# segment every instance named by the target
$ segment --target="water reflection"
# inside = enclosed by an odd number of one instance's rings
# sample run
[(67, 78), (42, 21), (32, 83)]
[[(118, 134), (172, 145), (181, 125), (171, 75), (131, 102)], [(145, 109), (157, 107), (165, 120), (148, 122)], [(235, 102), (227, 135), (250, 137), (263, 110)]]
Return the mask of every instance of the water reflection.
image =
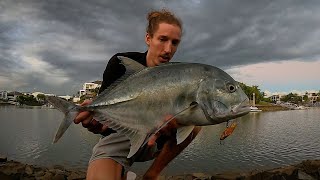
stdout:
[[(204, 127), (192, 144), (191, 144), (166, 168), (164, 173), (177, 174), (196, 172), (200, 172), (217, 173), (227, 171), (241, 171), (257, 169), (266, 169), (294, 163), (307, 159), (315, 159), (320, 158), (320, 145), (319, 141), (320, 133), (320, 123), (319, 119), (320, 113), (320, 109), (313, 108), (305, 111), (287, 111), (250, 113), (247, 115), (238, 119), (238, 125), (234, 132), (230, 137), (226, 138), (224, 143), (220, 145), (219, 137), (226, 127), (225, 123), (212, 126)], [(57, 164), (63, 165), (74, 168), (85, 168), (90, 157), (92, 148), (98, 140), (99, 137), (89, 132), (80, 125), (72, 125), (66, 132), (57, 144), (52, 144), (53, 137), (58, 126), (62, 118), (62, 114), (54, 109), (27, 109), (1, 106), (0, 109), (0, 119), (1, 123), (0, 130), (0, 154), (6, 155), (11, 159), (33, 164), (49, 166)], [(135, 163), (133, 170), (142, 173), (151, 162), (146, 163)]]

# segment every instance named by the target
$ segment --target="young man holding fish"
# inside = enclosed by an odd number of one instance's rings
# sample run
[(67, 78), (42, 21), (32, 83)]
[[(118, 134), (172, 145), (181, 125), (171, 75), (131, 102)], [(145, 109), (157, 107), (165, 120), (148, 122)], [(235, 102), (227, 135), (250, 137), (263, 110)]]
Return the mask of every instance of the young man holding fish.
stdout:
[[(192, 141), (201, 129), (200, 127), (195, 127), (192, 132), (185, 141), (178, 145), (176, 144), (175, 131), (178, 126), (176, 122), (172, 121), (165, 126), (160, 132), (155, 134), (149, 139), (148, 144), (141, 148), (139, 152), (131, 158), (127, 159), (130, 147), (130, 142), (128, 138), (115, 132), (106, 125), (102, 125), (92, 118), (91, 112), (81, 112), (74, 121), (77, 124), (81, 122), (84, 127), (88, 128), (89, 131), (105, 135), (97, 144), (94, 148), (87, 172), (87, 179), (119, 179), (123, 178), (124, 168), (130, 167), (134, 161), (147, 161), (155, 158), (154, 162), (144, 175), (144, 179), (156, 179), (167, 164), (185, 149)], [(128, 57), (138, 62), (147, 67), (153, 67), (171, 60), (177, 49), (181, 40), (182, 32), (182, 22), (170, 12), (165, 10), (150, 12), (147, 17), (148, 23), (145, 39), (148, 49), (145, 53), (132, 52), (128, 53), (119, 53), (113, 56), (109, 61), (104, 73), (102, 86), (100, 92), (106, 89), (125, 74), (126, 69), (120, 62), (117, 56), (123, 56)], [(167, 117), (163, 117), (164, 122), (173, 116), (168, 115)], [(82, 105), (90, 104), (92, 101), (85, 101)]]

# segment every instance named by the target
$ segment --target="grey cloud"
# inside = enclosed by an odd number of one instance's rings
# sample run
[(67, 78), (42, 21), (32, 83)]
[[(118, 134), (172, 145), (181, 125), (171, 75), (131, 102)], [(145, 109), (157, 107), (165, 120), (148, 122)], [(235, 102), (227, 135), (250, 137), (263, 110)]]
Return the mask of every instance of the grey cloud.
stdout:
[[(35, 0), (26, 1), (10, 0), (2, 0), (0, 4), (0, 75), (9, 79), (9, 75), (17, 74), (24, 78), (22, 89), (33, 89), (34, 85), (58, 93), (73, 92), (84, 82), (103, 78), (102, 74), (108, 60), (115, 52), (134, 51), (146, 51), (144, 40), (146, 20), (146, 13), (152, 9), (168, 8), (174, 12), (182, 19), (184, 27), (184, 34), (182, 42), (174, 60), (179, 61), (198, 62), (210, 64), (227, 69), (233, 66), (272, 61), (302, 59), (306, 61), (316, 60), (319, 55), (320, 35), (318, 19), (320, 18), (320, 1), (300, 1), (296, 0), (272, 1), (239, 1), (235, 0), (213, 1), (209, 0), (205, 1), (132, 1), (97, 0), (93, 1), (77, 0), (64, 1), (60, 0), (45, 1)], [(51, 85), (40, 78), (41, 74), (29, 74), (24, 57), (36, 58), (41, 62), (47, 63), (54, 68), (64, 73), (63, 77), (68, 79), (64, 84), (58, 87)]]

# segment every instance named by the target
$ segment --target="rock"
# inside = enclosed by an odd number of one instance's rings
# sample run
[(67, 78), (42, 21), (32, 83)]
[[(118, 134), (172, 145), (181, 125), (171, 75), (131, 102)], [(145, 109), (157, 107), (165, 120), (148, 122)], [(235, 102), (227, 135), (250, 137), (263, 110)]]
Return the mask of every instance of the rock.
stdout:
[(25, 169), (25, 173), (28, 175), (32, 175), (33, 173), (33, 167), (29, 165), (26, 165)]
[(26, 165), (24, 164), (13, 161), (7, 161), (5, 164), (0, 166), (0, 172), (1, 172), (8, 175), (17, 174), (22, 174), (26, 171), (25, 170)]
[(6, 162), (7, 161), (7, 157), (0, 155), (0, 162)]
[(41, 170), (36, 172), (35, 172), (34, 176), (35, 174), (35, 177), (41, 177), (45, 175), (45, 171)]
[[(191, 174), (193, 180), (207, 180), (211, 179), (211, 176), (208, 175), (203, 173), (195, 173)], [(186, 176), (188, 175), (184, 175)], [(187, 177), (183, 177), (185, 178)]]
[(316, 180), (316, 179), (306, 173), (301, 170), (298, 170), (298, 179), (301, 180)]
[(49, 169), (48, 171), (54, 174), (66, 174), (64, 170), (56, 169)]
[(53, 176), (52, 180), (67, 180), (67, 179), (66, 175), (62, 174), (57, 174)]
[(53, 168), (56, 169), (63, 171), (65, 171), (65, 168), (63, 166), (59, 165), (54, 165)]
[(86, 174), (83, 172), (71, 172), (71, 173), (68, 177), (67, 179), (70, 180), (81, 180), (84, 179), (82, 180), (86, 179)]
[(303, 171), (310, 175), (315, 176), (319, 176), (320, 174), (318, 174), (318, 169), (320, 166), (320, 160), (305, 160), (307, 161), (303, 161), (301, 164), (303, 165), (297, 165), (300, 166), (303, 170)]
[(46, 173), (45, 171), (45, 175), (41, 177), (39, 177), (36, 179), (43, 180), (48, 180), (53, 178), (53, 174), (52, 173), (47, 171)]

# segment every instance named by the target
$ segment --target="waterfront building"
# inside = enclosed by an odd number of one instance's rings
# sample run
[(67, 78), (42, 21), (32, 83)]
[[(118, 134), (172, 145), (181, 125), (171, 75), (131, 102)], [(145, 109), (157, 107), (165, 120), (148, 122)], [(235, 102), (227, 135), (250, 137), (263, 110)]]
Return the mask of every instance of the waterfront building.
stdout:
[(84, 96), (82, 95), (87, 95), (91, 96), (93, 94), (91, 93), (95, 91), (95, 90), (100, 88), (101, 87), (101, 83), (103, 82), (100, 81), (96, 81), (92, 82), (86, 82), (83, 84), (83, 88), (80, 90), (79, 91), (79, 97)]
[(22, 93), (15, 91), (7, 93), (7, 98), (9, 103), (10, 101), (12, 103), (17, 101), (17, 97), (21, 95), (22, 95)]
[(80, 97), (73, 97), (73, 100), (71, 100), (75, 103), (78, 103), (80, 101)]
[(306, 92), (305, 95), (307, 95), (309, 102), (312, 104), (316, 103), (319, 97), (318, 92), (312, 91), (314, 92)]
[(282, 95), (278, 94), (274, 94), (276, 95), (273, 95), (269, 97), (271, 101), (276, 103), (280, 103), (280, 98), (281, 100)]
[(8, 99), (7, 94), (8, 94), (7, 91), (1, 91), (0, 94), (0, 99), (3, 100), (7, 100)]

